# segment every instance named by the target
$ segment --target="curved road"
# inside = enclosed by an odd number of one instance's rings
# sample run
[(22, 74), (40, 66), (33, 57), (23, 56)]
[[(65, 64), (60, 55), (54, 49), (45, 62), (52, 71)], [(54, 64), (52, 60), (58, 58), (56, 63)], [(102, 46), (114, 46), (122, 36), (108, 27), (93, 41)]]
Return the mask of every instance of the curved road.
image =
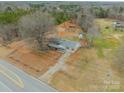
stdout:
[(28, 92), (26, 91), (31, 92), (55, 92), (56, 90), (43, 82), (40, 81), (27, 74), (21, 70), (12, 65), (5, 61), (1, 60), (0, 61), (0, 90), (1, 92), (5, 91), (7, 92), (11, 91), (16, 92)]

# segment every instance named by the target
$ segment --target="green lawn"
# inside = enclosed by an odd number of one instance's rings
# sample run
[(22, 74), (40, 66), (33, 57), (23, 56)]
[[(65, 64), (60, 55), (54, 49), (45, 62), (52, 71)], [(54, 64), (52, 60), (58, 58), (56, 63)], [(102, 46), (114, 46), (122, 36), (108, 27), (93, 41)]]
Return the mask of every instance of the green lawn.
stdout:
[(94, 47), (99, 48), (114, 48), (118, 46), (119, 44), (118, 40), (117, 40), (113, 38), (108, 39), (100, 38), (96, 38), (94, 41)]

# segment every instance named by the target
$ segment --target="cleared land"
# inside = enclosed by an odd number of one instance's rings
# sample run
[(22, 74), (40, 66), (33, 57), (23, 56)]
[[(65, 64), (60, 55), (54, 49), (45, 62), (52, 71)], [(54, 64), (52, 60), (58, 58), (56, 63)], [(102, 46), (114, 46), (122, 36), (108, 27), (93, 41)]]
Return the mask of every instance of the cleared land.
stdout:
[(81, 32), (81, 28), (80, 30), (79, 26), (75, 25), (72, 21), (68, 21), (66, 22), (65, 22), (57, 26), (57, 32), (58, 30), (57, 35), (57, 37), (70, 40), (75, 41), (79, 41), (78, 34), (79, 36), (79, 32)]
[(28, 73), (34, 76), (38, 77), (40, 76), (45, 72), (52, 66), (55, 64), (56, 64), (56, 63), (58, 59), (61, 55), (61, 53), (56, 51), (52, 51), (52, 50), (50, 51), (38, 53), (37, 51), (33, 50), (28, 47), (26, 42), (22, 41), (18, 41), (20, 42), (15, 42), (9, 45), (9, 47), (5, 47), (1, 46), (0, 49), (0, 51), (2, 51), (0, 55), (1, 58), (8, 60), (14, 65), (15, 65)]

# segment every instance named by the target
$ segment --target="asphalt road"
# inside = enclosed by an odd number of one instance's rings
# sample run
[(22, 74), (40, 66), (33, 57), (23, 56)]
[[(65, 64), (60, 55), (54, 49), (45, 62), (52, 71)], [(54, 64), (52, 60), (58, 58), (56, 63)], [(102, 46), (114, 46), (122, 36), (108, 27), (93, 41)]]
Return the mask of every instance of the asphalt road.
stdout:
[(7, 62), (2, 60), (0, 60), (0, 90), (1, 92), (5, 91), (7, 92), (11, 91), (16, 92), (55, 92), (56, 90), (50, 86), (43, 82), (42, 82), (27, 74), (23, 71), (19, 69)]

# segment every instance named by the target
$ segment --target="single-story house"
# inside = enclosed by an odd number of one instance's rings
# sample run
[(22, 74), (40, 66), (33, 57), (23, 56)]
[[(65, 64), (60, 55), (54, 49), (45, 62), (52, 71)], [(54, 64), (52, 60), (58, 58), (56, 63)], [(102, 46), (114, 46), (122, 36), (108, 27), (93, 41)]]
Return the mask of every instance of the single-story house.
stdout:
[(48, 45), (50, 48), (55, 48), (53, 49), (59, 50), (63, 52), (68, 51), (66, 50), (71, 50), (73, 52), (77, 50), (77, 49), (81, 47), (81, 44), (78, 42), (76, 42), (68, 40), (58, 39), (54, 38), (53, 40), (52, 38)]

